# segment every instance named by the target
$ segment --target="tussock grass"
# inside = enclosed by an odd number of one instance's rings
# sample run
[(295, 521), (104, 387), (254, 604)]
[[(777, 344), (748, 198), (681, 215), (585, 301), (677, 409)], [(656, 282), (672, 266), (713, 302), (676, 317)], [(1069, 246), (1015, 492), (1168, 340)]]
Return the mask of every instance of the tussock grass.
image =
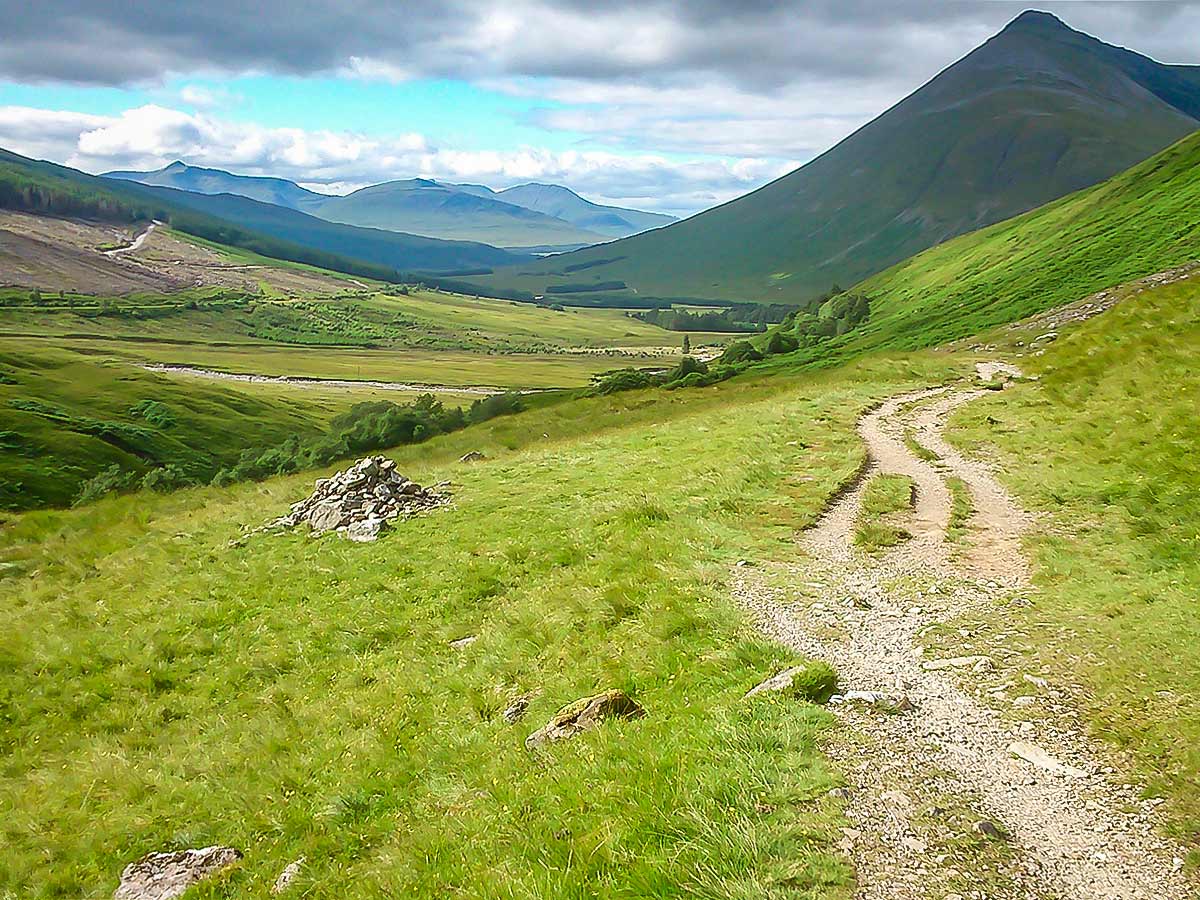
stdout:
[(911, 534), (895, 522), (899, 515), (911, 509), (915, 495), (915, 485), (912, 479), (906, 475), (880, 473), (872, 477), (864, 491), (859, 518), (854, 538), (856, 544), (871, 552), (896, 545), (910, 538)]
[[(860, 464), (862, 449), (852, 427), (858, 411), (882, 396), (944, 374), (943, 363), (870, 364), (829, 376), (663, 394), (631, 393), (539, 409), (394, 452), (403, 471), (423, 482), (453, 479), (454, 506), (403, 524), (375, 545), (262, 534), (231, 548), (242, 526), (262, 523), (311, 490), (311, 477), (106, 500), (80, 510), (35, 512), (12, 519), (0, 535), (0, 737), (6, 754), (0, 773), (0, 895), (29, 898), (110, 896), (122, 865), (150, 850), (227, 842), (247, 851), (243, 865), (207, 897), (263, 897), (287, 861), (308, 858), (297, 888), (305, 897), (456, 896), (469, 897), (847, 897), (850, 874), (833, 847), (836, 811), (821, 799), (834, 782), (814, 746), (828, 714), (795, 700), (742, 703), (744, 691), (795, 658), (753, 636), (727, 598), (724, 580), (733, 559), (769, 555), (792, 531), (780, 497), (799, 519), (816, 516), (826, 496)], [(524, 737), (570, 700), (606, 688), (623, 688), (648, 709), (645, 719), (612, 724), (533, 756), (522, 747)], [(535, 693), (526, 721), (509, 727), (497, 712), (521, 693)], [(469, 448), (487, 452), (487, 462), (461, 467), (455, 460)], [(469, 633), (479, 640), (458, 650), (447, 643)]]
[(912, 428), (906, 428), (904, 432), (904, 441), (905, 445), (917, 458), (927, 462), (935, 462), (940, 460), (938, 454), (926, 447), (918, 441)]
[(998, 451), (1006, 479), (1028, 506), (1042, 513), (1044, 524), (1031, 539), (1040, 597), (1029, 612), (1006, 610), (1006, 629), (1017, 623), (1028, 633), (1037, 664), (1065, 679), (1082, 681), (1093, 730), (1132, 755), (1151, 795), (1166, 796), (1181, 837), (1194, 848), (1200, 835), (1200, 615), (1200, 471), (1200, 418), (1200, 283), (1196, 279), (1134, 295), (1098, 318), (1064, 332), (1041, 356), (1027, 356), (1020, 364), (1041, 378), (964, 408), (953, 420), (953, 437), (967, 448), (989, 447)]
[(946, 531), (946, 539), (952, 541), (960, 541), (965, 537), (968, 531), (970, 519), (974, 512), (974, 504), (968, 487), (962, 479), (955, 476), (948, 476), (945, 481), (951, 497), (951, 507), (949, 519)]

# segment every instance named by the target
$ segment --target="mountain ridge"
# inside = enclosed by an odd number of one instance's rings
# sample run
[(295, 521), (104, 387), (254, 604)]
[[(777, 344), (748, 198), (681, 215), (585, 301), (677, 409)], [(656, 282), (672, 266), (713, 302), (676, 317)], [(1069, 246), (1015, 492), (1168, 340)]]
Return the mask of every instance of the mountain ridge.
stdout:
[(1145, 159), (1200, 127), (1188, 110), (1200, 110), (1200, 67), (1166, 65), (1078, 32), (1047, 13), (1018, 15), (1005, 29), (809, 163), (751, 193), (671, 226), (516, 270), (501, 270), (481, 282), (539, 293), (556, 284), (567, 264), (588, 266), (588, 280), (626, 283), (641, 295), (770, 302), (804, 302), (838, 284), (852, 284), (944, 240), (1011, 217), (1101, 181)]
[(293, 209), (337, 223), (404, 232), (449, 240), (472, 240), (498, 246), (525, 247), (537, 246), (580, 247), (658, 227), (677, 220), (672, 216), (592, 203), (562, 185), (529, 183), (497, 191), (483, 185), (457, 184), (424, 178), (398, 179), (367, 186), (345, 195), (321, 194), (279, 177), (239, 175), (222, 169), (194, 166), (179, 160), (153, 171), (120, 170), (104, 173), (104, 177), (207, 194), (232, 194)]

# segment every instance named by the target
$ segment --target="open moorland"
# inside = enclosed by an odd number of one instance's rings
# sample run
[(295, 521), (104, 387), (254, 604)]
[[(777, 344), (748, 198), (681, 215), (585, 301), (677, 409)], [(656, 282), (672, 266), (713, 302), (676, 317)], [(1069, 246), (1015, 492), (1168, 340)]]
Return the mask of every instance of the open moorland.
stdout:
[[(392, 180), (337, 197), (306, 189), (322, 183), (174, 164), (107, 179), (0, 150), (0, 900), (366, 900), (377, 897), (849, 900), (1194, 900), (1200, 896), (1200, 125), (1200, 66), (1163, 64), (1073, 30), (1049, 13), (1030, 12), (813, 162), (744, 196), (681, 221), (586, 200), (560, 186)], [(448, 238), (491, 222), (530, 237), (596, 228), (615, 241), (546, 257)], [(386, 230), (399, 223), (433, 223), (441, 237)], [(341, 208), (349, 225), (316, 217)]]

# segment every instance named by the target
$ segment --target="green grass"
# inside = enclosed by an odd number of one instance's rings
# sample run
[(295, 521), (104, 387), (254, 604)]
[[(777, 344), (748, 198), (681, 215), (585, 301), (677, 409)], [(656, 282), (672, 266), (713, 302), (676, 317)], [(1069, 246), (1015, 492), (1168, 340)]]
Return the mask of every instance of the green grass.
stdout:
[(940, 458), (936, 453), (923, 445), (916, 439), (914, 430), (906, 427), (903, 438), (905, 445), (917, 458), (927, 462), (937, 462)]
[[(814, 519), (827, 496), (860, 465), (863, 451), (853, 427), (858, 412), (886, 394), (946, 376), (944, 361), (883, 361), (830, 375), (667, 394), (633, 393), (548, 407), (395, 452), (403, 471), (425, 483), (452, 478), (455, 505), (402, 525), (376, 545), (260, 534), (233, 548), (229, 539), (277, 514), (311, 488), (311, 477), (103, 501), (81, 510), (24, 514), (0, 530), (0, 699), (1, 894), (29, 898), (110, 896), (122, 865), (150, 850), (228, 842), (247, 851), (242, 867), (205, 897), (263, 897), (284, 863), (306, 856), (300, 890), (308, 897), (444, 896), (483, 897), (847, 897), (851, 875), (834, 847), (838, 812), (824, 794), (835, 783), (815, 748), (827, 714), (792, 699), (741, 700), (745, 690), (794, 659), (752, 635), (730, 602), (724, 580), (734, 559), (785, 553), (794, 527)], [(609, 686), (629, 690), (649, 712), (644, 720), (608, 725), (537, 757), (524, 750), (522, 740), (561, 705)], [(537, 691), (526, 721), (512, 728), (497, 715), (509, 697)], [(489, 461), (462, 467), (455, 460), (468, 449), (483, 449)], [(466, 633), (480, 638), (465, 650), (447, 644)]]
[(961, 478), (954, 476), (947, 476), (945, 481), (951, 497), (951, 508), (946, 531), (946, 539), (952, 541), (960, 541), (967, 535), (970, 519), (974, 512), (973, 500), (967, 485)]
[(873, 476), (868, 483), (863, 495), (859, 517), (854, 536), (855, 544), (871, 552), (897, 545), (912, 536), (897, 523), (897, 519), (912, 508), (915, 486), (913, 480), (906, 475), (880, 473)]
[[(1019, 363), (1038, 379), (967, 406), (954, 420), (953, 437), (968, 450), (997, 454), (1007, 482), (1041, 518), (1028, 544), (1037, 564), (1035, 606), (1028, 610), (1006, 609), (996, 628), (1022, 630), (1031, 665), (1043, 666), (1058, 679), (1081, 683), (1083, 701), (1094, 731), (1130, 755), (1150, 794), (1170, 798), (1165, 808), (1196, 862), (1200, 831), (1200, 675), (1200, 523), (1200, 418), (1200, 282), (1194, 280), (1133, 295), (1099, 318), (1065, 331), (1042, 355), (1026, 355)], [(1027, 336), (1020, 332), (1006, 336), (1012, 353), (1015, 339)]]
[[(124, 362), (56, 348), (50, 342), (0, 340), (0, 407), (4, 424), (0, 432), (0, 508), (70, 504), (85, 480), (113, 464), (140, 474), (152, 466), (170, 463), (209, 477), (220, 465), (234, 461), (243, 448), (279, 443), (290, 435), (315, 435), (333, 417), (367, 395), (324, 391), (308, 392), (247, 385), (248, 390), (195, 379), (185, 381), (145, 371)], [(134, 409), (144, 401), (155, 401), (167, 407), (173, 420), (162, 424), (148, 421)], [(132, 430), (133, 441), (108, 442), (96, 434), (95, 422)]]

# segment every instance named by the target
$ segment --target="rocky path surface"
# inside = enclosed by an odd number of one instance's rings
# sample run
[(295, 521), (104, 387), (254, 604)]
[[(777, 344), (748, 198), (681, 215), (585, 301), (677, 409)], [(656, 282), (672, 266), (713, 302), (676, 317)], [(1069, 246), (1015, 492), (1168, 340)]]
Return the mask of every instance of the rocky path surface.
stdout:
[(155, 220), (127, 246), (104, 251), (104, 255), (112, 258), (136, 252), (142, 247), (148, 238), (161, 223)]
[[(1067, 900), (1188, 900), (1200, 895), (1182, 871), (1181, 851), (1158, 835), (1155, 799), (1143, 800), (1087, 737), (1064, 695), (1038, 675), (1012, 670), (1006, 658), (988, 656), (975, 647), (967, 630), (952, 632), (959, 650), (927, 656), (923, 640), (975, 610), (1030, 602), (1029, 569), (1019, 541), (1030, 520), (998, 483), (987, 466), (963, 457), (942, 438), (949, 414), (986, 393), (982, 387), (938, 388), (896, 396), (863, 417), (859, 429), (870, 455), (863, 475), (801, 539), (802, 559), (785, 567), (736, 568), (733, 592), (768, 635), (806, 655), (827, 660), (837, 669), (846, 701), (834, 707), (846, 725), (829, 749), (847, 776), (846, 813), (852, 824), (841, 845), (854, 861), (862, 900), (1049, 898)], [(866, 483), (877, 472), (905, 474), (917, 484), (908, 542), (874, 557), (856, 550), (852, 538)], [(945, 539), (953, 505), (946, 479), (952, 475), (966, 484), (974, 506), (966, 546)], [(978, 373), (985, 380), (1017, 374), (1011, 367), (990, 363)], [(938, 455), (936, 460), (917, 458), (905, 437)], [(1040, 715), (1035, 721), (1022, 715), (1033, 706)]]

